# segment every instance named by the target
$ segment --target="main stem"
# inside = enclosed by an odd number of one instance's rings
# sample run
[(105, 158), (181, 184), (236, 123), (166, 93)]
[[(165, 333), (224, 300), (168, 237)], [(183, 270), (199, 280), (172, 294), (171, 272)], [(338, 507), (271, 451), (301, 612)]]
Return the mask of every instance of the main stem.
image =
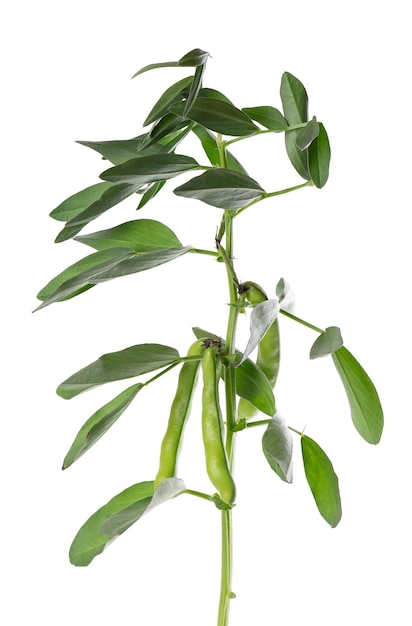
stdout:
[[(231, 588), (232, 578), (232, 510), (223, 510), (221, 514), (222, 536), (221, 583), (218, 617), (218, 626), (228, 626), (230, 601), (234, 596)], [(229, 357), (235, 354), (235, 339), (237, 320), (239, 308), (237, 306), (238, 300), (237, 287), (234, 280), (233, 263), (233, 223), (230, 211), (225, 211), (225, 263), (228, 281), (230, 300), (229, 314), (226, 338), (226, 352)], [(233, 359), (229, 359), (229, 364), (226, 371), (225, 380), (226, 422), (226, 437), (225, 446), (230, 467), (233, 471), (233, 464), (236, 418), (236, 400), (235, 373)]]

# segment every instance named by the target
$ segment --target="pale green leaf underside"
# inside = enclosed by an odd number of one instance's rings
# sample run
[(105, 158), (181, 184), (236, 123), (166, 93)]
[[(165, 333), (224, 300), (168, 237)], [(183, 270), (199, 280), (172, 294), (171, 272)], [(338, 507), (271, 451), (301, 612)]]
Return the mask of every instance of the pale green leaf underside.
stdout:
[(293, 443), (290, 431), (281, 415), (276, 413), (270, 422), (262, 438), (262, 448), (265, 456), (272, 470), (284, 481), (288, 483), (292, 483), (293, 477), (292, 463), (293, 451)]
[(340, 329), (334, 326), (326, 328), (324, 332), (319, 335), (312, 346), (310, 352), (310, 359), (314, 359), (332, 354), (342, 347), (343, 341)]

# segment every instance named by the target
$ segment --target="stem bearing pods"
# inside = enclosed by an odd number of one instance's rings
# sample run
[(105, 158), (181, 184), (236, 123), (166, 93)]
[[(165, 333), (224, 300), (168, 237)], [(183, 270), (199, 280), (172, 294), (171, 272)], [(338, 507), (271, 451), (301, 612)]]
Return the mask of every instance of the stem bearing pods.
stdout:
[(158, 472), (155, 479), (155, 488), (164, 480), (176, 476), (177, 465), (180, 446), (185, 425), (190, 413), (191, 403), (197, 379), (200, 363), (200, 358), (204, 351), (204, 340), (202, 339), (192, 344), (188, 352), (188, 357), (194, 357), (198, 356), (199, 360), (189, 360), (184, 363), (180, 371), (177, 388), (171, 407), (167, 429), (162, 442), (161, 447), (159, 466)]
[(219, 400), (218, 387), (221, 367), (216, 352), (216, 346), (210, 344), (205, 351), (202, 363), (203, 377), (202, 410), (202, 431), (204, 444), (207, 474), (223, 501), (231, 505), (235, 502), (236, 492), (234, 481), (231, 475), (223, 437), (224, 427)]

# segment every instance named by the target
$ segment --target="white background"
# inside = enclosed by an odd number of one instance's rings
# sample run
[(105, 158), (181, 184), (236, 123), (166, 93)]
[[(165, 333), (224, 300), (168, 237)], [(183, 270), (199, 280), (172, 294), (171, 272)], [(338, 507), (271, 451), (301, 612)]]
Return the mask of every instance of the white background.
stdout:
[[(103, 284), (68, 302), (52, 306), (33, 315), (37, 291), (54, 275), (91, 250), (75, 242), (52, 244), (60, 225), (47, 214), (69, 195), (96, 182), (103, 167), (98, 155), (73, 141), (129, 138), (137, 135), (152, 104), (167, 86), (190, 73), (185, 70), (159, 70), (129, 81), (134, 72), (147, 63), (176, 60), (196, 46), (211, 52), (204, 84), (221, 90), (239, 106), (280, 105), (279, 86), (283, 70), (299, 76), (309, 92), (310, 112), (327, 125), (333, 153), (330, 181), (323, 190), (309, 189), (263, 203), (237, 220), (236, 264), (241, 279), (259, 281), (271, 295), (281, 275), (291, 283), (297, 296), (296, 314), (319, 326), (339, 325), (346, 344), (375, 381), (385, 410), (386, 426), (380, 446), (363, 443), (352, 426), (347, 401), (330, 360), (309, 361), (307, 354), (316, 334), (282, 318), (283, 359), (277, 394), (278, 406), (290, 425), (315, 438), (330, 456), (340, 480), (344, 514), (340, 526), (332, 531), (318, 514), (305, 481), (296, 438), (295, 484), (286, 486), (272, 473), (262, 455), (259, 428), (238, 436), (236, 467), (239, 497), (235, 513), (235, 569), (231, 624), (238, 626), (279, 623), (329, 625), (385, 623), (410, 624), (410, 437), (411, 433), (410, 370), (410, 33), (406, 2), (295, 2), (282, 3), (186, 2), (67, 2), (15, 2), (2, 18), (2, 235), (3, 339), (2, 447), (3, 623), (13, 626), (34, 622), (43, 626), (124, 623), (148, 626), (163, 624), (209, 626), (216, 621), (219, 578), (219, 514), (204, 501), (182, 496), (141, 520), (86, 569), (72, 567), (66, 557), (70, 541), (86, 518), (119, 491), (136, 482), (153, 479), (176, 378), (174, 373), (143, 391), (113, 429), (89, 453), (63, 474), (58, 468), (82, 422), (126, 385), (111, 385), (64, 402), (53, 391), (62, 380), (103, 353), (145, 342), (166, 343), (184, 353), (192, 340), (191, 325), (224, 333), (227, 295), (223, 268), (208, 258), (189, 255), (154, 271)], [(203, 204), (173, 197), (170, 184), (140, 215), (164, 221), (185, 244), (211, 248), (220, 211)], [(268, 192), (301, 182), (284, 156), (282, 136), (242, 142), (235, 153)], [(195, 405), (181, 460), (181, 474), (190, 488), (210, 490), (204, 473)], [(90, 225), (91, 232), (135, 217), (133, 198)], [(247, 319), (240, 326), (239, 343), (246, 337)]]

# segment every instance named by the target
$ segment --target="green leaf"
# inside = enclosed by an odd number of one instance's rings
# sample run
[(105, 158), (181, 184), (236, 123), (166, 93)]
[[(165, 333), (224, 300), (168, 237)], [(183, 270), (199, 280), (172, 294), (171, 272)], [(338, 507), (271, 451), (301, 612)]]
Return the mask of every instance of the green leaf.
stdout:
[[(215, 136), (211, 132), (201, 125), (195, 124), (192, 131), (199, 139), (206, 154), (211, 164), (216, 166), (220, 166), (221, 162), (219, 150)], [(226, 150), (226, 155), (227, 167), (232, 170), (247, 175), (246, 171), (237, 159), (233, 155), (230, 151)]]
[(179, 354), (175, 348), (159, 344), (140, 344), (115, 352), (105, 354), (95, 361), (77, 372), (61, 383), (57, 389), (57, 394), (64, 399), (69, 399), (85, 391), (109, 382), (131, 378), (165, 367), (179, 360)]
[[(308, 99), (306, 91), (302, 83), (296, 77), (286, 71), (282, 76), (280, 94), (282, 102), (284, 116), (290, 126), (301, 124), (307, 122), (308, 118)], [(292, 130), (285, 133), (285, 143), (288, 156), (293, 166), (300, 175), (306, 180), (310, 180), (307, 151), (302, 151), (297, 147), (296, 140), (299, 134), (300, 130)]]
[(185, 92), (189, 89), (193, 81), (193, 77), (189, 76), (171, 85), (162, 95), (151, 110), (144, 123), (143, 126), (150, 124), (164, 116), (168, 112), (168, 108), (175, 103), (180, 102), (184, 97)]
[(342, 347), (332, 354), (332, 358), (344, 386), (348, 399), (351, 411), (352, 420), (356, 429), (359, 433), (368, 443), (375, 444), (379, 443), (384, 425), (384, 419), (382, 407), (375, 387), (367, 374), (355, 358), (345, 347)]
[(156, 196), (158, 192), (162, 189), (166, 181), (164, 180), (150, 184), (146, 191), (144, 193), (138, 205), (137, 210), (139, 210), (145, 206), (150, 200)]
[(308, 154), (309, 158), (309, 170), (310, 176), (316, 187), (321, 188), (325, 185), (328, 179), (331, 154), (329, 140), (323, 124), (319, 123), (319, 135), (310, 146)]
[[(103, 523), (99, 531), (106, 534), (112, 539), (115, 538), (121, 534), (137, 521), (142, 516), (140, 502), (132, 504), (107, 518)], [(155, 507), (168, 501), (183, 493), (186, 489), (184, 482), (180, 479), (176, 478), (170, 478), (164, 480), (157, 488), (154, 493), (151, 501), (145, 510), (144, 514), (151, 512)]]
[(205, 69), (206, 65), (201, 65), (196, 68), (194, 77), (183, 109), (183, 116), (186, 117), (193, 104), (198, 96), (199, 92), (201, 88), (203, 76)]
[(168, 154), (159, 154), (136, 158), (109, 169), (103, 172), (100, 177), (104, 180), (108, 180), (114, 182), (126, 183), (138, 186), (152, 182), (165, 180), (176, 176), (187, 171), (199, 168), (199, 164), (192, 158), (184, 155)]
[(292, 468), (293, 440), (290, 431), (281, 415), (276, 413), (271, 420), (262, 438), (262, 446), (264, 454), (270, 466), (277, 475), (284, 481), (288, 483), (292, 483), (292, 477), (293, 473)]
[(242, 109), (251, 119), (257, 122), (269, 130), (275, 132), (283, 132), (288, 126), (286, 119), (279, 110), (271, 106), (257, 106), (259, 107), (245, 108)]
[(91, 148), (101, 154), (103, 158), (108, 160), (114, 164), (117, 165), (138, 156), (137, 154), (142, 143), (143, 137), (139, 135), (139, 137), (127, 140), (99, 141), (101, 142), (83, 141), (76, 141), (81, 145)]
[(92, 199), (91, 203), (81, 209), (68, 221), (63, 229), (56, 238), (56, 243), (70, 239), (76, 235), (89, 223), (114, 206), (118, 204), (133, 194), (139, 189), (139, 185), (133, 185), (121, 183), (119, 184), (104, 183), (106, 186), (102, 191), (101, 195), (96, 199)]
[(310, 352), (310, 359), (314, 359), (328, 355), (329, 355), (335, 352), (343, 345), (343, 341), (340, 329), (334, 326), (326, 328), (324, 332), (319, 335), (312, 346)]
[(75, 239), (98, 250), (102, 250), (115, 247), (129, 248), (139, 253), (168, 248), (176, 248), (182, 245), (172, 230), (160, 222), (148, 219), (142, 219), (138, 220), (130, 221), (113, 228), (77, 237)]
[[(171, 248), (142, 253), (137, 255), (129, 249), (119, 248), (113, 248), (113, 258), (104, 262), (95, 265), (90, 269), (81, 272), (59, 285), (53, 293), (38, 306), (36, 311), (55, 302), (63, 300), (78, 294), (86, 288), (89, 288), (99, 283), (119, 277), (136, 273), (150, 269), (171, 261), (189, 252), (192, 248), (190, 245), (185, 247)], [(68, 270), (73, 269), (72, 265)]]
[[(271, 417), (274, 415), (276, 409), (273, 391), (269, 383), (267, 378), (260, 368), (251, 360), (247, 359), (242, 364), (235, 368), (236, 388), (237, 395), (251, 402), (258, 410)], [(224, 340), (216, 335), (198, 327), (191, 328), (198, 339), (206, 338), (219, 339), (224, 347), (225, 343)], [(242, 355), (241, 351), (236, 351), (236, 358), (240, 359)]]
[(150, 64), (145, 66), (139, 70), (131, 77), (132, 79), (148, 71), (155, 69), (169, 67), (178, 67), (178, 62), (159, 62), (161, 63)]
[(42, 301), (44, 301), (51, 297), (65, 282), (99, 266), (107, 262), (116, 261), (126, 253), (130, 254), (130, 251), (123, 249), (108, 249), (110, 250), (100, 251), (87, 256), (67, 268), (55, 277), (38, 293), (37, 298)]
[(221, 100), (233, 106), (233, 104), (230, 99), (221, 92), (212, 88), (206, 88), (202, 87), (199, 92), (199, 96), (203, 98), (209, 98)]
[(68, 452), (64, 460), (62, 469), (66, 469), (71, 465), (95, 444), (111, 427), (129, 406), (139, 391), (144, 387), (139, 383), (123, 391), (112, 400), (106, 404), (93, 414), (85, 423), (79, 431)]
[(299, 150), (303, 151), (307, 149), (311, 144), (319, 135), (319, 125), (315, 116), (308, 123), (298, 134), (296, 138), (296, 144)]
[(322, 516), (330, 525), (333, 528), (337, 526), (341, 518), (342, 514), (338, 478), (334, 471), (332, 464), (327, 456), (320, 446), (312, 439), (302, 434), (301, 443), (303, 460), (306, 477), (319, 511)]
[(173, 105), (169, 110), (176, 115), (183, 115), (209, 129), (226, 135), (243, 136), (247, 136), (256, 133), (259, 129), (245, 113), (227, 102), (220, 99), (215, 99), (207, 97), (198, 97), (187, 113), (184, 113), (184, 106), (180, 104)]
[(177, 63), (179, 67), (196, 67), (205, 64), (210, 55), (209, 53), (201, 49), (197, 48), (192, 50), (179, 59)]
[(174, 190), (174, 194), (185, 197), (197, 199), (213, 206), (225, 209), (237, 209), (245, 206), (254, 200), (262, 197), (265, 192), (255, 180), (244, 174), (224, 168), (217, 168), (208, 170), (184, 184)]
[(298, 130), (293, 130), (285, 132), (285, 145), (287, 154), (291, 163), (300, 176), (306, 180), (310, 180), (308, 154), (308, 150), (300, 150), (297, 145), (296, 141), (300, 131)]
[[(171, 113), (168, 113), (154, 123), (149, 133), (147, 133), (142, 143), (140, 152), (147, 154), (154, 154), (153, 148), (161, 146), (156, 153), (165, 153), (171, 152), (177, 144), (190, 130), (193, 124), (189, 120)], [(176, 137), (178, 139), (172, 139)]]
[(71, 545), (69, 555), (70, 561), (73, 565), (80, 566), (87, 566), (98, 555), (102, 553), (110, 539), (109, 534), (102, 534), (100, 530), (103, 523), (109, 518), (130, 506), (134, 506), (136, 517), (138, 508), (140, 512), (140, 517), (145, 512), (152, 499), (154, 491), (154, 481), (148, 481), (136, 484), (126, 489), (117, 495), (90, 517), (80, 529), (74, 539)]
[(65, 200), (49, 214), (51, 218), (60, 221), (67, 221), (75, 217), (89, 206), (100, 199), (105, 191), (113, 187), (112, 183), (106, 182), (100, 182), (74, 194)]
[(274, 415), (276, 409), (273, 391), (266, 376), (258, 366), (249, 359), (248, 359), (235, 369), (236, 385), (236, 394), (241, 397), (247, 400), (263, 413), (271, 417)]
[(289, 125), (295, 125), (307, 122), (308, 116), (308, 98), (306, 90), (300, 80), (288, 72), (286, 72), (282, 75), (280, 93), (284, 115)]

